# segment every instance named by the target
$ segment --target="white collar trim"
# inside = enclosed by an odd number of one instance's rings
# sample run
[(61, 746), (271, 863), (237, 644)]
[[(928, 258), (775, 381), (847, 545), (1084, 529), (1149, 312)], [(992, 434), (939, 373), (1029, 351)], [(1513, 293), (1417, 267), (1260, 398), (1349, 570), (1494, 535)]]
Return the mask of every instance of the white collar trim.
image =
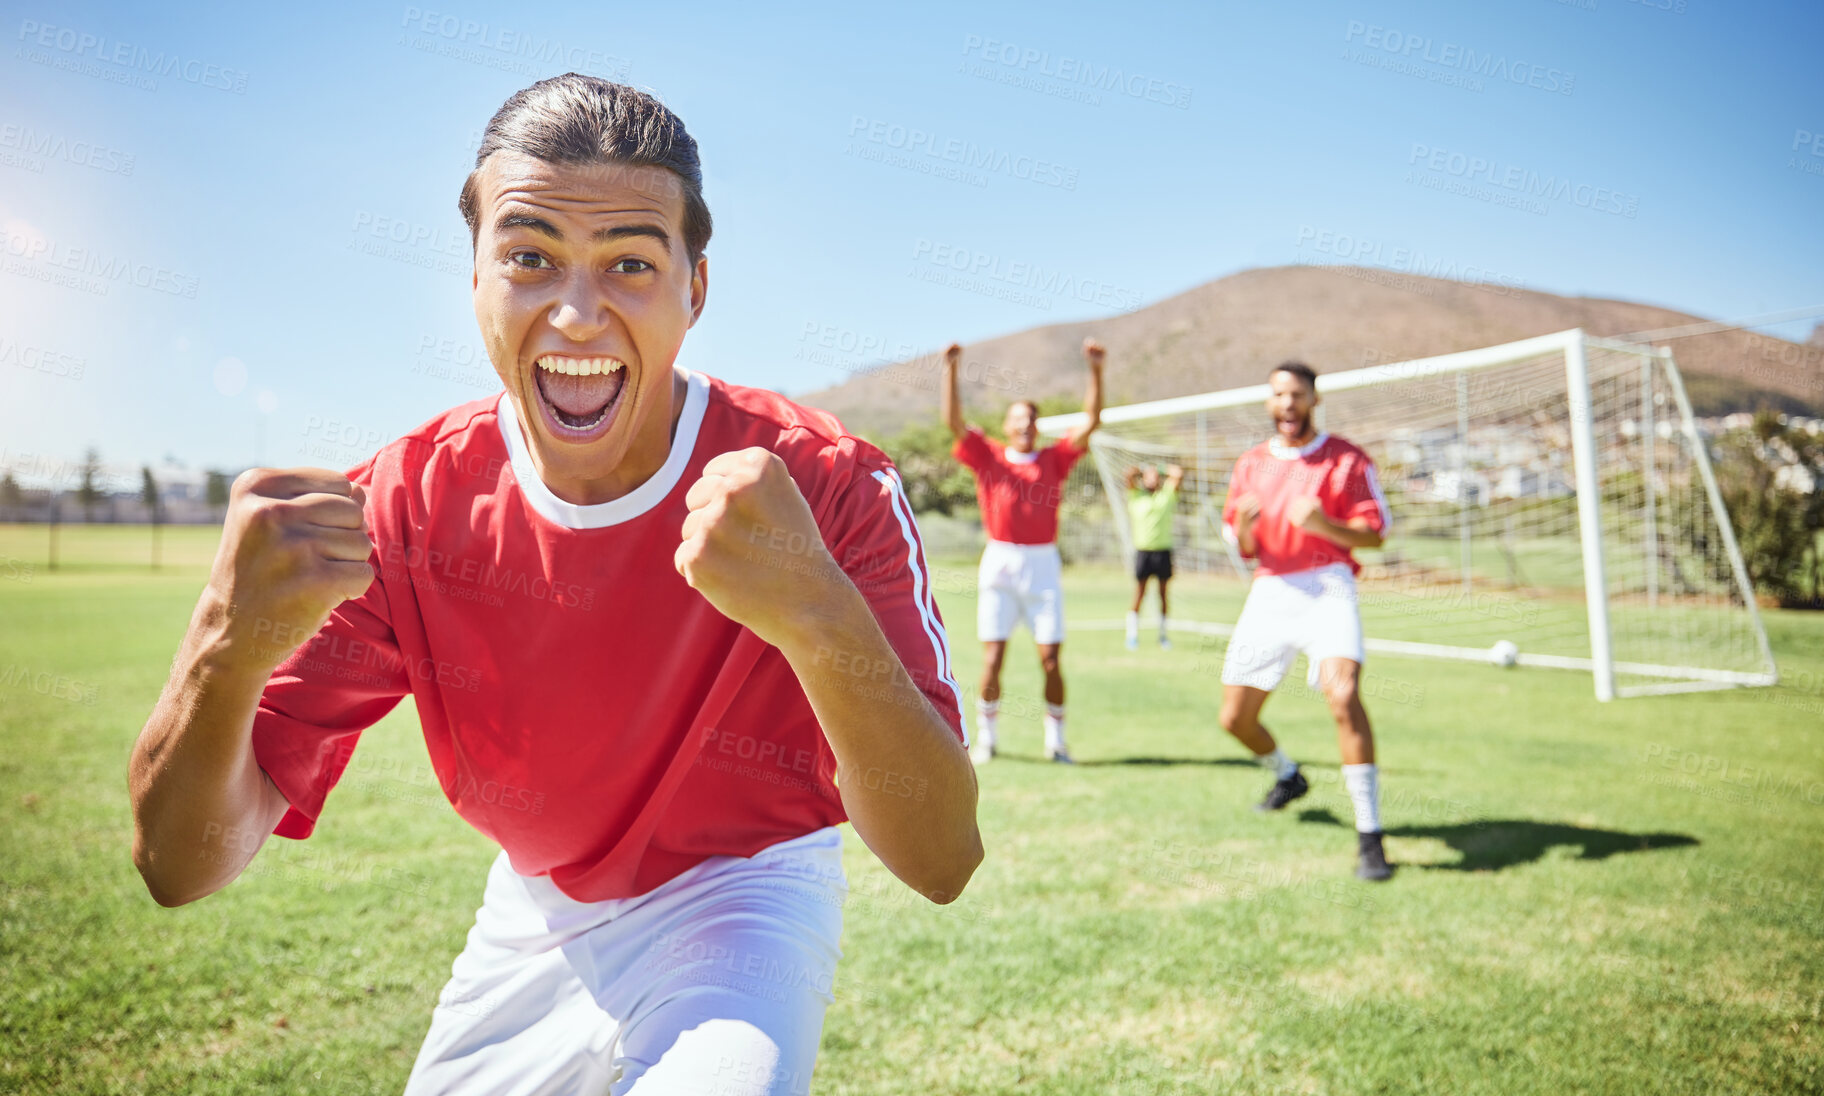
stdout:
[(1039, 450), (1035, 449), (1029, 452), (1020, 452), (1010, 447), (1004, 447), (1004, 456), (1010, 463), (1021, 464), (1033, 463), (1039, 459)]
[(672, 492), (690, 460), (707, 406), (710, 387), (707, 375), (692, 371), (688, 375), (684, 405), (677, 422), (667, 460), (652, 477), (621, 497), (600, 504), (586, 505), (573, 504), (556, 496), (540, 478), (527, 450), (513, 401), (503, 392), (497, 403), (497, 420), (521, 491), (536, 513), (559, 526), (575, 529), (594, 529), (615, 525), (645, 514)]
[(1295, 448), (1286, 446), (1276, 437), (1269, 440), (1268, 448), (1272, 456), (1282, 460), (1294, 460), (1309, 456), (1323, 446), (1329, 438), (1328, 432), (1320, 432), (1312, 441), (1301, 447)]

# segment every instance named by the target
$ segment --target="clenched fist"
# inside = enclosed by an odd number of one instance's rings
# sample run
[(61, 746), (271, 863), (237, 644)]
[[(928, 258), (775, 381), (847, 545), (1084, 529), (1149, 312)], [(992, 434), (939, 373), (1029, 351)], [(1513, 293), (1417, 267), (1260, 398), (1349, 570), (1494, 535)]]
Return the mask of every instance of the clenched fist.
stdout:
[(1090, 368), (1098, 371), (1103, 368), (1106, 358), (1106, 347), (1093, 337), (1086, 337), (1083, 342), (1082, 348), (1085, 359)]
[(1328, 524), (1320, 502), (1315, 496), (1301, 496), (1291, 500), (1286, 509), (1286, 519), (1291, 525), (1309, 532), (1319, 532)]
[(368, 559), (374, 548), (364, 519), (365, 492), (338, 472), (308, 468), (287, 470), (253, 469), (242, 474), (233, 484), (223, 534), (208, 585), (221, 614), (216, 637), (235, 662), (269, 672), (318, 631), (338, 604), (363, 594), (376, 577)]
[(673, 562), (683, 578), (721, 612), (773, 646), (785, 646), (795, 617), (800, 619), (820, 586), (846, 580), (827, 548), (806, 501), (781, 458), (763, 447), (753, 447), (712, 457), (685, 497), (688, 511)]

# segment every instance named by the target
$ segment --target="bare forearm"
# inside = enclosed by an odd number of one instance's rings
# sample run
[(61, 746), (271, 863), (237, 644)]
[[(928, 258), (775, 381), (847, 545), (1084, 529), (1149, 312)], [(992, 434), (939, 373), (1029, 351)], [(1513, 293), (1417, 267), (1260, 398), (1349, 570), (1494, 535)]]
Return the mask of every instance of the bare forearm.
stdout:
[(1356, 519), (1345, 525), (1336, 523), (1320, 515), (1320, 523), (1314, 532), (1343, 547), (1370, 549), (1381, 547), (1383, 541), (1382, 534)]
[(163, 905), (179, 905), (205, 896), (237, 878), (284, 812), (286, 802), (255, 762), (250, 739), (251, 723), (269, 672), (231, 661), (207, 625), (207, 605), (200, 607), (168, 683), (132, 750), (129, 779), (134, 822), (133, 859), (154, 898)]
[(1258, 554), (1258, 548), (1257, 539), (1251, 522), (1242, 522), (1235, 525), (1236, 541), (1239, 549), (1243, 556), (1251, 558)]
[(781, 647), (800, 681), (836, 757), (844, 809), (865, 843), (897, 877), (936, 903), (947, 903), (959, 895), (984, 855), (976, 822), (977, 787), (972, 764), (952, 731), (908, 675), (861, 594), (845, 581), (809, 612), (799, 639)]
[(1100, 415), (1103, 405), (1103, 377), (1100, 369), (1091, 369), (1083, 409), (1087, 421), (1072, 434), (1073, 445), (1079, 449), (1083, 448), (1091, 434), (1099, 427)]
[(943, 375), (940, 387), (940, 409), (943, 420), (954, 436), (960, 439), (966, 430), (958, 389), (957, 370), (955, 365), (946, 362), (943, 368)]

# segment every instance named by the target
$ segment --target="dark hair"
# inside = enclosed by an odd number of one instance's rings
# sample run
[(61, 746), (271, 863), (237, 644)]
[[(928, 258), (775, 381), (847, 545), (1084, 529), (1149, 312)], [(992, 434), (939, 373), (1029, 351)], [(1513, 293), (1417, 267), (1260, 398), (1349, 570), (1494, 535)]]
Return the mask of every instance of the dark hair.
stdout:
[(697, 145), (677, 116), (654, 97), (629, 86), (594, 77), (569, 73), (537, 82), (511, 96), (488, 122), (471, 172), (460, 193), (459, 208), (471, 233), (472, 246), (478, 238), (479, 220), (477, 177), (486, 158), (500, 150), (514, 151), (550, 163), (573, 165), (602, 164), (619, 169), (647, 165), (665, 169), (677, 178), (678, 186), (684, 201), (684, 242), (692, 264), (701, 258), (712, 233), (712, 218), (702, 195), (702, 175)]
[(1290, 360), (1276, 365), (1269, 373), (1269, 380), (1274, 373), (1287, 372), (1301, 379), (1315, 392), (1317, 387), (1316, 382), (1317, 374), (1310, 366), (1300, 361)]
[(1009, 412), (1014, 407), (1024, 405), (1028, 407), (1031, 419), (1036, 420), (1039, 416), (1039, 410), (1036, 402), (1030, 399), (1021, 399), (1015, 401), (1009, 405)]

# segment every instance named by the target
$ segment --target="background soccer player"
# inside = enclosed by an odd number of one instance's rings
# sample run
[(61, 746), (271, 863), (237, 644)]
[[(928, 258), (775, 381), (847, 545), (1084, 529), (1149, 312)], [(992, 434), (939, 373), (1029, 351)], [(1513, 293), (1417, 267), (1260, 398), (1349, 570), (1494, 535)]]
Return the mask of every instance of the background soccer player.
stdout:
[(350, 472), (253, 470), (238, 479), (210, 580), (131, 762), (135, 862), (161, 904), (193, 902), (236, 879), (269, 833), (308, 837), (362, 730), (411, 694), (437, 776), (458, 813), (501, 846), (474, 926), (437, 1006), (408, 1093), (805, 1093), (839, 951), (843, 881), (837, 824), (845, 818), (893, 873), (936, 903), (954, 899), (982, 857), (957, 689), (916, 530), (892, 464), (826, 414), (673, 365), (706, 300), (710, 225), (695, 142), (663, 104), (628, 87), (569, 73), (514, 94), (489, 123), (459, 205), (474, 234), (474, 311), (505, 392), (443, 413)]
[(1158, 640), (1162, 649), (1170, 649), (1168, 630), (1169, 603), (1168, 584), (1173, 574), (1172, 563), (1173, 525), (1178, 489), (1184, 474), (1181, 466), (1169, 465), (1163, 487), (1157, 467), (1149, 465), (1142, 469), (1130, 467), (1126, 473), (1130, 530), (1136, 552), (1135, 569), (1136, 589), (1132, 606), (1127, 615), (1126, 645), (1129, 650), (1137, 649), (1140, 612), (1148, 579), (1157, 579), (1160, 606)]
[(1246, 603), (1228, 645), (1223, 671), (1222, 725), (1276, 772), (1276, 783), (1259, 807), (1275, 811), (1308, 792), (1308, 783), (1259, 720), (1260, 710), (1301, 650), (1308, 659), (1312, 684), (1321, 688), (1337, 724), (1344, 780), (1353, 805), (1358, 833), (1358, 877), (1380, 881), (1392, 874), (1384, 854), (1373, 737), (1358, 691), (1364, 646), (1353, 575), (1360, 571), (1351, 549), (1379, 547), (1390, 518), (1371, 460), (1363, 450), (1335, 436), (1317, 432), (1311, 417), (1319, 401), (1314, 370), (1300, 362), (1285, 362), (1270, 372), (1267, 409), (1275, 424), (1275, 437), (1245, 453), (1236, 464), (1224, 510), (1224, 527), (1244, 555), (1260, 561)]
[(1005, 445), (990, 444), (980, 429), (965, 424), (956, 380), (963, 349), (954, 342), (945, 350), (940, 413), (955, 438), (953, 456), (975, 473), (980, 510), (988, 541), (978, 571), (978, 634), (984, 645), (984, 666), (977, 706), (979, 734), (970, 754), (978, 764), (993, 758), (996, 746), (1001, 674), (1007, 640), (1022, 620), (1034, 636), (1045, 678), (1045, 754), (1050, 761), (1071, 762), (1065, 736), (1065, 688), (1059, 659), (1065, 631), (1060, 558), (1056, 543), (1059, 504), (1071, 467), (1087, 450), (1087, 440), (1100, 423), (1105, 347), (1088, 337), (1082, 347), (1089, 372), (1084, 423), (1054, 445), (1037, 449), (1036, 405), (1029, 400), (1016, 401), (1007, 411), (1002, 424)]

